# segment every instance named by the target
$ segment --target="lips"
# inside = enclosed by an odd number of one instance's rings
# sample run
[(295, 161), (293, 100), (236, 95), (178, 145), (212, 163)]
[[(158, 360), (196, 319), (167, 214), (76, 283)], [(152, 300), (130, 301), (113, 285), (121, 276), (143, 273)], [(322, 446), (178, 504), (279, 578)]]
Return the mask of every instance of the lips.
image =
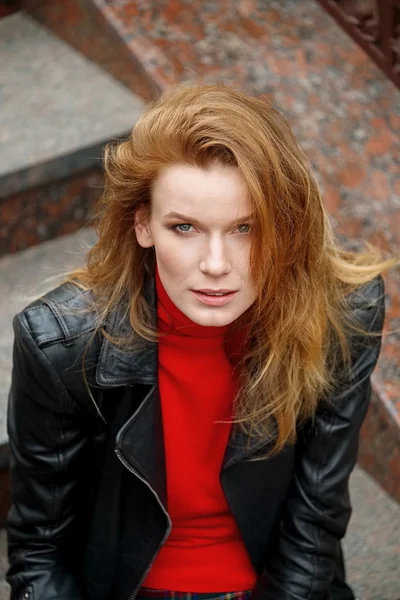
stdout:
[(195, 290), (193, 291), (209, 295), (218, 295), (218, 296), (231, 293), (234, 293), (234, 290), (222, 289), (215, 290), (209, 289), (202, 289), (200, 290)]
[(198, 300), (205, 304), (212, 306), (222, 306), (226, 304), (231, 301), (234, 297), (238, 291), (226, 290), (209, 290), (192, 290), (192, 292)]

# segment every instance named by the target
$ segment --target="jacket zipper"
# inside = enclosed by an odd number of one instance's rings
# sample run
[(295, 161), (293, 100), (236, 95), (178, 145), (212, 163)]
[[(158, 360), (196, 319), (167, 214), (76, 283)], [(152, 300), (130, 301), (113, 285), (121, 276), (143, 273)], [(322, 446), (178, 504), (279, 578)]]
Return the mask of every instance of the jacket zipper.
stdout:
[(115, 448), (115, 452), (118, 458), (124, 466), (150, 489), (167, 519), (168, 525), (166, 532), (163, 538), (152, 557), (150, 562), (134, 590), (130, 594), (127, 600), (134, 600), (143, 582), (147, 576), (159, 552), (164, 544), (170, 533), (172, 528), (172, 522), (159, 497), (154, 489), (150, 485), (126, 460), (122, 455), (118, 448)]

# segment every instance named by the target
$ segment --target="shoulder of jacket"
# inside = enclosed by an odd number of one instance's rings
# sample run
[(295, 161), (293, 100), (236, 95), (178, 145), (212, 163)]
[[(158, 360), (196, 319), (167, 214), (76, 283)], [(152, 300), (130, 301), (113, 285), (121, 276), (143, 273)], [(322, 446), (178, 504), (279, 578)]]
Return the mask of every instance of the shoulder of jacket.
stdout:
[(362, 285), (352, 292), (347, 298), (348, 305), (357, 322), (367, 331), (373, 331), (377, 332), (381, 330), (383, 326), (385, 315), (385, 292), (384, 281), (381, 274), (370, 281)]
[(25, 308), (14, 318), (14, 322), (24, 321), (36, 344), (40, 348), (60, 342), (65, 344), (94, 330), (99, 323), (98, 315), (94, 306), (94, 298), (90, 290), (86, 291), (71, 283), (63, 283), (34, 301)]

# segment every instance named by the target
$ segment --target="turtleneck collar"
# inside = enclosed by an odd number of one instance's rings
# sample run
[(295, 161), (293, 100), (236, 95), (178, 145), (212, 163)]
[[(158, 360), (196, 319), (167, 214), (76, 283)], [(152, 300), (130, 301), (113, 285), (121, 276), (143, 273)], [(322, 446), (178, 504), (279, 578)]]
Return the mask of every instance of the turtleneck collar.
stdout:
[(219, 327), (203, 326), (195, 323), (180, 310), (173, 302), (168, 295), (163, 285), (159, 276), (158, 270), (156, 267), (156, 288), (158, 300), (157, 312), (158, 316), (158, 327), (161, 332), (181, 336), (210, 338), (225, 337), (231, 327), (229, 325)]

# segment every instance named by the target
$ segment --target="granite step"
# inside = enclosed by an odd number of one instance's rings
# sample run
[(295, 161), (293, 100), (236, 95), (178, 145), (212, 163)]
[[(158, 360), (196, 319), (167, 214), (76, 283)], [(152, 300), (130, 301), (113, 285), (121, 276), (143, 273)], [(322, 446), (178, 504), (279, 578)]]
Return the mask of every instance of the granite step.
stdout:
[(22, 7), (40, 23), (44, 25), (61, 39), (124, 85), (136, 95), (147, 101), (153, 98), (158, 88), (149, 73), (145, 70), (144, 65), (135, 55), (106, 15), (107, 11), (104, 3), (104, 13), (90, 0), (67, 0), (53, 0), (49, 2), (42, 0), (21, 0)]
[(2, 98), (2, 108), (0, 114), (0, 256), (78, 229), (90, 219), (94, 202), (102, 187), (101, 156), (103, 147), (108, 141), (126, 137), (143, 109), (144, 102), (119, 82), (54, 35), (24, 11), (0, 19), (0, 83)]
[[(317, 3), (306, 0), (283, 0), (234, 2), (230, 0), (202, 3), (185, 0), (117, 0), (88, 0), (84, 3), (70, 0), (66, 6), (61, 0), (45, 3), (35, 0), (24, 0), (24, 7), (35, 17), (104, 68), (110, 68), (110, 61), (102, 48), (97, 55), (91, 49), (96, 42), (94, 21), (109, 24), (103, 31), (109, 36), (110, 48), (123, 45), (131, 57), (123, 56), (114, 74), (131, 89), (134, 84), (128, 77), (133, 64), (138, 65), (138, 75), (145, 73), (156, 89), (164, 89), (171, 83), (186, 81), (225, 82), (266, 98), (284, 113), (313, 165), (325, 195), (325, 201), (340, 240), (351, 245), (355, 241), (370, 241), (384, 250), (400, 256), (400, 93), (372, 61)], [(400, 314), (400, 272), (397, 268), (386, 277), (387, 311), (386, 331), (398, 331), (385, 337), (380, 364), (374, 375), (374, 394), (360, 446), (360, 462), (400, 502)]]

